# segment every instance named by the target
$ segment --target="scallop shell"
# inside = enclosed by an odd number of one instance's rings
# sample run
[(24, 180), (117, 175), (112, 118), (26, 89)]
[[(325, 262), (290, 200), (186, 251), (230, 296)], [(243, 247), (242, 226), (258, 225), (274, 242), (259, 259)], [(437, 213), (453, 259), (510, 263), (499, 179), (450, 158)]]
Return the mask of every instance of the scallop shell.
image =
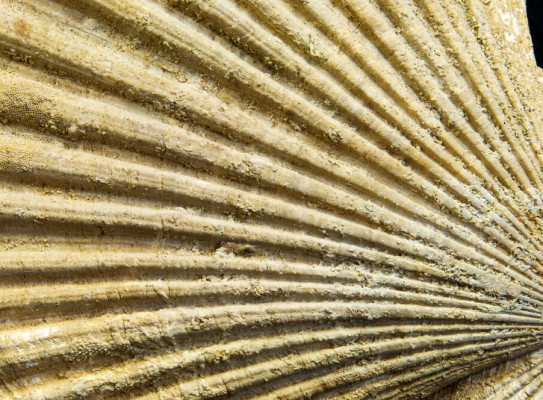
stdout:
[(540, 349), (543, 342), (543, 295), (541, 79), (532, 54), (523, 0), (3, 0), (0, 5), (0, 397), (7, 399), (418, 399), (481, 369)]
[(486, 368), (482, 371), (461, 380), (450, 387), (440, 391), (431, 397), (431, 400), (461, 400), (465, 399), (484, 400), (542, 399), (543, 394), (543, 377), (541, 373), (543, 370), (543, 355), (541, 351), (538, 351), (500, 365)]

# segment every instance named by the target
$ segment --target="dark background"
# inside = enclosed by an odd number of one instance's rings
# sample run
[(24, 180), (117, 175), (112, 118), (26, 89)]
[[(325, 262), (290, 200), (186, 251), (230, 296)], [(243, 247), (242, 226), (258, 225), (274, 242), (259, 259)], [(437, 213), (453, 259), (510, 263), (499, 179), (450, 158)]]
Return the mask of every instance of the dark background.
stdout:
[(534, 47), (534, 51), (536, 59), (538, 66), (543, 68), (543, 0), (526, 0), (528, 14), (528, 18), (530, 30)]

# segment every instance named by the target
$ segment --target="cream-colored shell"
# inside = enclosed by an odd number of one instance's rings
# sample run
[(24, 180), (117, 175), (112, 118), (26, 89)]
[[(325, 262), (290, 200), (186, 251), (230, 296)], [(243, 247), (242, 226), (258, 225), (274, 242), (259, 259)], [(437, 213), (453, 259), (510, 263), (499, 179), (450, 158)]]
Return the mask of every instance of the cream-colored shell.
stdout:
[(463, 400), (467, 399), (474, 400), (538, 400), (543, 398), (543, 355), (541, 351), (537, 351), (495, 366), (488, 367), (477, 373), (469, 376), (434, 394), (429, 400)]
[(543, 289), (541, 75), (534, 62), (523, 0), (1, 0), (0, 11), (0, 398), (4, 399), (418, 399), (480, 369), (541, 348)]

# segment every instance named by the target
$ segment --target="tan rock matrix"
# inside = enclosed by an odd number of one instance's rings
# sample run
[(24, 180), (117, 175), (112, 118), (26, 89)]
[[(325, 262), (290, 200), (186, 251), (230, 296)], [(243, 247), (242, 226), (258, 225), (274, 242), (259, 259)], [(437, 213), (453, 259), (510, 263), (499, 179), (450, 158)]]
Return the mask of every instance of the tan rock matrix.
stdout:
[(523, 0), (0, 0), (0, 400), (150, 399), (420, 399), (467, 375), (543, 348), (543, 177), (541, 75), (534, 62)]

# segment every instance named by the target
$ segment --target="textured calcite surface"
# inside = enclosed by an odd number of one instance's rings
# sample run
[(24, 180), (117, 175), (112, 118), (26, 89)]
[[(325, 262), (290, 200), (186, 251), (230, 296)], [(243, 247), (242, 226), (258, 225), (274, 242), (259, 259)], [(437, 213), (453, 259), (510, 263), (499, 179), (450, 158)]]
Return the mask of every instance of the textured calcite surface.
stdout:
[(543, 398), (543, 355), (541, 350), (515, 359), (510, 360), (497, 366), (488, 367), (477, 373), (469, 376), (434, 394), (429, 400), (525, 400), (529, 399), (536, 400)]
[[(478, 399), (489, 371), (511, 370), (497, 366), (519, 357), (514, 374), (526, 374), (543, 344), (542, 133), (541, 94), (543, 77), (534, 62), (523, 0), (0, 0), (0, 399), (56, 400), (65, 399), (422, 399), (467, 376), (480, 381)], [(463, 390), (462, 381), (442, 396)]]

